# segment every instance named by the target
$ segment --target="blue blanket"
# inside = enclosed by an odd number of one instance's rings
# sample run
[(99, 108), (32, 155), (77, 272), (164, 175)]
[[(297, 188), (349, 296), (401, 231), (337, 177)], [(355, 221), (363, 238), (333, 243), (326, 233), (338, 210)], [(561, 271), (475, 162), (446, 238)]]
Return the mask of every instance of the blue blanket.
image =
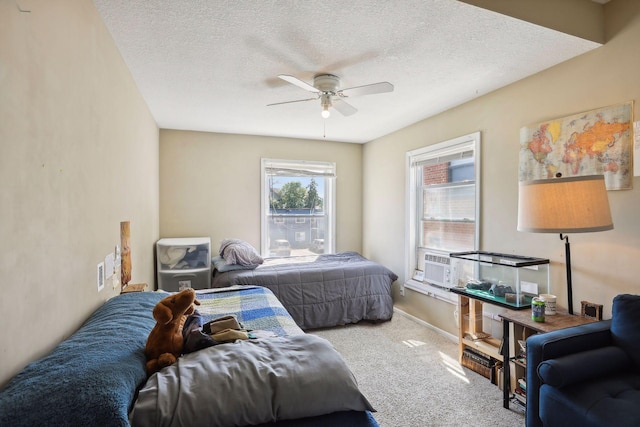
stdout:
[(90, 317), (76, 333), (56, 347), (50, 354), (32, 363), (10, 381), (0, 393), (0, 426), (129, 426), (128, 413), (136, 391), (146, 380), (144, 347), (149, 333), (155, 324), (152, 314), (153, 307), (166, 294), (151, 292), (122, 294), (108, 301), (95, 312)]

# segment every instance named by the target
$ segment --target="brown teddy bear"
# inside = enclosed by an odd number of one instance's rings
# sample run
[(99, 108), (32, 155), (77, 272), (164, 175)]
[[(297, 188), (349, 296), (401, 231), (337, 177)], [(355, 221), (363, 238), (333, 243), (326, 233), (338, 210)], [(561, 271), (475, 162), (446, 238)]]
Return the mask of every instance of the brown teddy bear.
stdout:
[(157, 321), (148, 338), (145, 349), (147, 360), (146, 369), (149, 376), (163, 368), (174, 363), (183, 351), (183, 339), (182, 330), (187, 317), (195, 311), (195, 306), (200, 304), (193, 289), (189, 288), (166, 297), (157, 303), (153, 310), (153, 316)]

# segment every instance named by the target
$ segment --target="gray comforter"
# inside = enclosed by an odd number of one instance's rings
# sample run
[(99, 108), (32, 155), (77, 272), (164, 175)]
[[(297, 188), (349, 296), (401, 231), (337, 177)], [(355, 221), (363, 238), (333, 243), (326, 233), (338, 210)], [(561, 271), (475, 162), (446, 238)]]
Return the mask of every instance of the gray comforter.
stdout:
[(382, 265), (367, 259), (356, 252), (343, 252), (345, 253), (319, 255), (315, 261), (298, 263), (292, 257), (290, 263), (282, 263), (283, 259), (272, 262), (265, 259), (265, 263), (254, 270), (241, 270), (222, 273), (214, 271), (212, 287), (224, 287), (234, 285), (259, 285), (270, 289), (280, 301), (302, 329), (327, 327), (367, 320), (379, 321), (391, 319), (393, 312), (393, 301), (391, 295), (391, 286), (398, 276)]
[(206, 426), (243, 426), (322, 415), (342, 411), (373, 411), (372, 407), (359, 390), (355, 378), (341, 357), (328, 341), (316, 336), (307, 334), (292, 336), (243, 341), (215, 346), (183, 356), (174, 364), (151, 376), (140, 392), (131, 415), (131, 423), (133, 427)]

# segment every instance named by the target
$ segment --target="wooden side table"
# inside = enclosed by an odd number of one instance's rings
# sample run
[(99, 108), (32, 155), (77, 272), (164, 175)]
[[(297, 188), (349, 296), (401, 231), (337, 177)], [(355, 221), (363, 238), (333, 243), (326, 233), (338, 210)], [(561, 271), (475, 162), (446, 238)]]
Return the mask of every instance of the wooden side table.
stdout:
[[(516, 332), (520, 332), (524, 341), (529, 336), (538, 333), (544, 333), (570, 327), (577, 326), (597, 321), (596, 319), (563, 313), (559, 312), (555, 315), (545, 315), (545, 322), (536, 322), (532, 320), (532, 314), (530, 309), (518, 311), (508, 310), (500, 315), (503, 320), (503, 341), (502, 345), (503, 365), (503, 405), (507, 410), (509, 406), (511, 382), (510, 361), (510, 323), (514, 324), (514, 344), (516, 341)], [(516, 366), (524, 372), (526, 368), (526, 363), (515, 361)]]

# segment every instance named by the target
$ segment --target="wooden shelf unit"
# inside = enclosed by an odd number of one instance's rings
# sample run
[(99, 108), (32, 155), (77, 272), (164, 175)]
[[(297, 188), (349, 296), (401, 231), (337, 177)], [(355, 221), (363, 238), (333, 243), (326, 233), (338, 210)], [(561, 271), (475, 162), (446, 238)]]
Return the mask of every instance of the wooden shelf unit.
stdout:
[(464, 351), (469, 348), (498, 361), (502, 361), (502, 356), (500, 352), (501, 345), (501, 341), (484, 332), (482, 327), (483, 317), (482, 308), (483, 302), (463, 295), (459, 295), (458, 302), (458, 306), (459, 326), (458, 330), (459, 346), (459, 360), (461, 364), (463, 363)]
[(483, 304), (492, 304), (475, 298), (471, 295), (458, 293), (458, 317), (459, 359), (462, 364), (464, 351), (469, 348), (502, 362), (503, 406), (509, 409), (509, 402), (518, 387), (518, 379), (526, 380), (526, 353), (523, 360), (518, 359), (520, 348), (518, 340), (526, 341), (529, 336), (593, 322), (597, 320), (596, 319), (558, 312), (556, 315), (545, 316), (545, 322), (536, 322), (532, 320), (531, 309), (507, 310), (500, 315), (503, 323), (503, 340), (491, 336), (483, 331)]
[(524, 362), (516, 359), (520, 350), (517, 340), (526, 340), (529, 336), (540, 333), (544, 333), (566, 328), (594, 322), (596, 319), (559, 312), (555, 315), (545, 315), (545, 322), (537, 322), (532, 320), (531, 310), (516, 311), (512, 310), (507, 310), (501, 315), (503, 322), (503, 349), (504, 353), (503, 366), (503, 384), (509, 384), (509, 388), (505, 387), (503, 390), (503, 406), (508, 409), (512, 393), (516, 392), (518, 380), (523, 379), (526, 381), (526, 353)]

